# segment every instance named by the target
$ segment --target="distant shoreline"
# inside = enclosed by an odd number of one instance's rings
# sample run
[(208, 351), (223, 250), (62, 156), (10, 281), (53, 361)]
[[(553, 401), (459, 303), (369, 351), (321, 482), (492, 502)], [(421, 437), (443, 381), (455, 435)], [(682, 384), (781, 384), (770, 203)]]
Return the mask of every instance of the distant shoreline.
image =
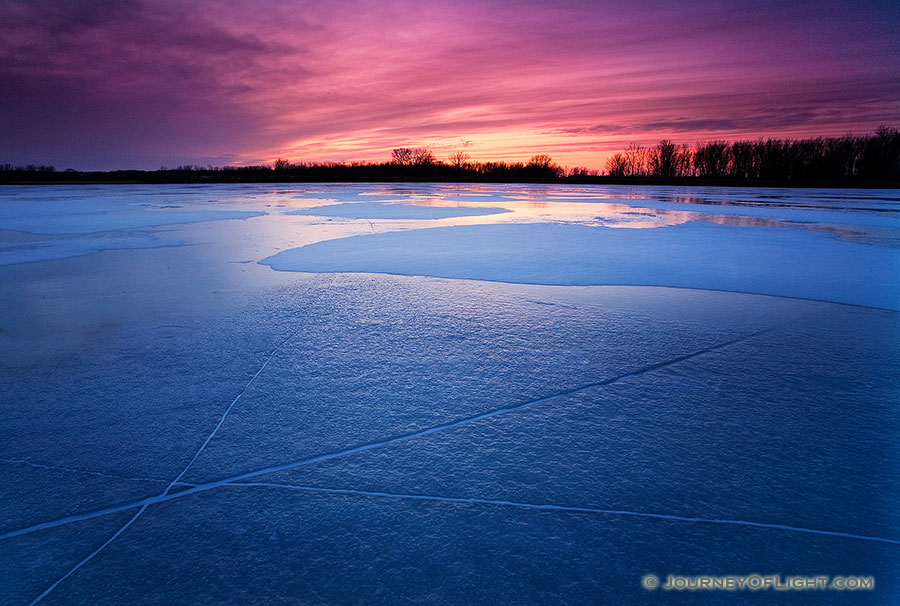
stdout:
[(527, 162), (473, 161), (464, 150), (451, 153), (447, 162), (438, 159), (430, 148), (393, 148), (391, 160), (386, 162), (294, 162), (280, 157), (271, 165), (221, 166), (182, 165), (174, 168), (163, 166), (156, 170), (79, 171), (71, 168), (59, 172), (51, 165), (0, 165), (0, 184), (36, 184), (269, 183), (393, 183), (416, 182), (455, 183), (523, 183), (674, 186), (769, 187), (802, 188), (900, 188), (900, 130), (882, 125), (873, 135), (799, 139), (760, 139), (756, 141), (713, 141), (690, 146), (663, 139), (655, 148), (634, 144), (608, 158), (605, 172), (585, 168), (559, 166), (548, 154), (535, 154)]
[[(900, 189), (900, 180), (879, 181), (842, 179), (825, 181), (787, 179), (783, 180), (690, 177), (672, 178), (644, 177), (576, 176), (549, 178), (537, 178), (509, 179), (437, 178), (419, 175), (399, 174), (386, 177), (362, 176), (358, 177), (304, 178), (279, 173), (246, 175), (223, 175), (218, 171), (191, 171), (187, 174), (162, 174), (158, 171), (111, 171), (107, 172), (64, 173), (35, 173), (27, 175), (0, 175), (0, 185), (117, 185), (196, 184), (287, 183), (395, 183), (522, 184), (673, 186), (694, 187), (801, 188), (834, 189)], [(182, 171), (166, 171), (178, 173)]]

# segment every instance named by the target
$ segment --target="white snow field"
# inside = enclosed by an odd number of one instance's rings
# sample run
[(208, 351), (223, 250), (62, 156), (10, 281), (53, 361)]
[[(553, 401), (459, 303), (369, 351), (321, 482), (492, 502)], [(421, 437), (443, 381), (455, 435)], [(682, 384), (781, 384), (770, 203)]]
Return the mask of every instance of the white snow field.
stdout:
[(642, 576), (750, 574), (873, 576), (873, 591), (756, 592), (754, 602), (891, 604), (900, 601), (900, 358), (900, 193), (895, 190), (817, 190), (446, 184), (213, 184), (189, 186), (6, 186), (0, 193), (0, 604), (230, 604), (735, 603), (734, 592), (650, 592), (641, 586)]
[(446, 227), (367, 235), (331, 240), (279, 253), (261, 262), (278, 270), (320, 272), (361, 272), (432, 276), (536, 284), (573, 285), (653, 285), (786, 296), (900, 310), (900, 282), (886, 278), (900, 275), (900, 249), (839, 240), (828, 234), (774, 227), (746, 228), (697, 222), (655, 229), (617, 229), (561, 223), (511, 224)]

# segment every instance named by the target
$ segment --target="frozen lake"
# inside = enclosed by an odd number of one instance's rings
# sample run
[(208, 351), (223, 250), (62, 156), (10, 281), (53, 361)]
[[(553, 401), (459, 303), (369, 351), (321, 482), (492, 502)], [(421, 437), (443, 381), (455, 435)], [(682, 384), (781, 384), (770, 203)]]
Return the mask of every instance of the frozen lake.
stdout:
[(601, 186), (410, 184), (3, 186), (0, 197), (0, 604), (441, 603), (735, 603), (748, 593), (645, 591), (643, 575), (873, 576), (875, 591), (767, 592), (759, 599), (811, 603), (900, 603), (900, 201), (899, 190), (801, 190)]

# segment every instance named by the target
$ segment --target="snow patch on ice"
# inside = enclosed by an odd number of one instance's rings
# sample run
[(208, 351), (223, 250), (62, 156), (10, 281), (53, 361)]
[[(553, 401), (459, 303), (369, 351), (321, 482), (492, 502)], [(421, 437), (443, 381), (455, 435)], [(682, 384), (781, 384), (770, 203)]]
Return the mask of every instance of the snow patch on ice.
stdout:
[(900, 310), (900, 290), (894, 277), (900, 274), (900, 249), (866, 245), (799, 228), (737, 227), (696, 222), (656, 229), (626, 230), (568, 224), (506, 224), (441, 227), (335, 239), (281, 252), (260, 262), (280, 271), (381, 273), (552, 285), (628, 285), (681, 287), (793, 297)]

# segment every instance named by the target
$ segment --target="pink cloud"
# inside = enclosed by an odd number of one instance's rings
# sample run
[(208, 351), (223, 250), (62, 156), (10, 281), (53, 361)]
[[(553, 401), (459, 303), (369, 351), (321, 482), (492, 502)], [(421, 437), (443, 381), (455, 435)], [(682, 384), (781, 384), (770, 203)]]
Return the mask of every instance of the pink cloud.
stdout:
[(78, 167), (156, 166), (160, 164), (267, 161), (280, 155), (297, 160), (375, 160), (388, 158), (391, 146), (425, 144), (448, 154), (468, 140), (467, 152), (477, 159), (521, 159), (545, 151), (563, 163), (601, 168), (607, 154), (633, 141), (652, 142), (664, 136), (687, 142), (710, 138), (823, 135), (870, 131), (882, 123), (896, 124), (900, 115), (900, 52), (893, 36), (897, 9), (872, 3), (852, 10), (840, 4), (726, 3), (707, 1), (674, 6), (670, 3), (536, 2), (259, 2), (179, 1), (81, 2), (0, 0), (0, 75), (11, 87), (0, 95), (0, 162), (47, 162)]

